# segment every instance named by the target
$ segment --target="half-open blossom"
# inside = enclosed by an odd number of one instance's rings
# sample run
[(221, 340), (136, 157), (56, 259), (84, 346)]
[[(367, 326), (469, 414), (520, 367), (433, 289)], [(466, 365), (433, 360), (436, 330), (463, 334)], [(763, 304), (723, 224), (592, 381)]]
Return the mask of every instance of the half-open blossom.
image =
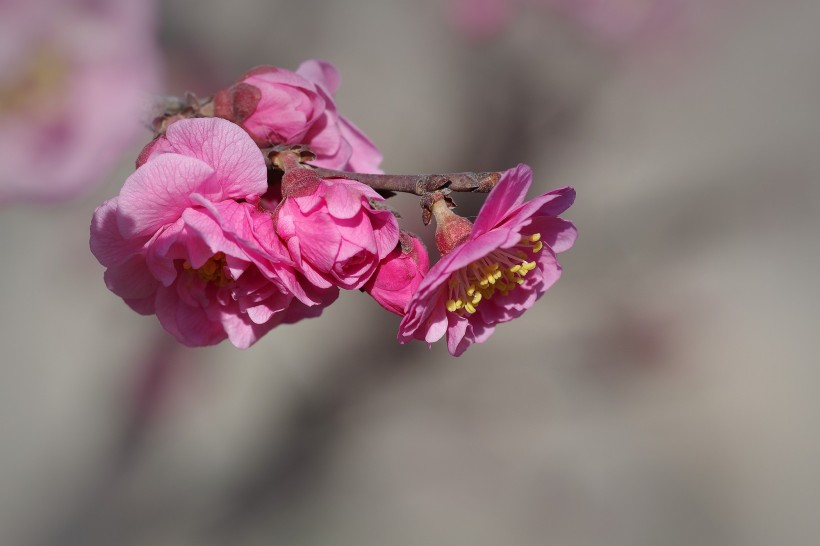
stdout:
[(164, 328), (187, 346), (213, 345), (227, 338), (237, 347), (248, 347), (275, 325), (317, 315), (338, 296), (336, 289), (322, 290), (311, 286), (295, 271), (290, 256), (274, 232), (271, 216), (253, 204), (267, 188), (267, 171), (261, 151), (241, 128), (227, 121), (215, 118), (182, 120), (170, 125), (162, 143), (124, 183), (121, 193), (96, 209), (91, 228), (91, 250), (105, 267), (106, 286), (140, 314), (156, 314)]
[(381, 261), (396, 247), (399, 239), (399, 227), (393, 212), (372, 206), (385, 200), (376, 191), (358, 182), (344, 179), (322, 179), (313, 171), (307, 168), (298, 168), (285, 172), (282, 182), (283, 199), (275, 213), (276, 230), (287, 246), (294, 261), (310, 282), (319, 287), (336, 286), (347, 289), (359, 289), (370, 279)]
[(432, 343), (447, 334), (448, 351), (455, 356), (462, 354), (471, 344), (485, 341), (492, 333), (497, 324), (517, 318), (533, 305), (560, 276), (561, 269), (555, 254), (571, 247), (576, 239), (576, 229), (571, 223), (556, 216), (573, 204), (575, 193), (571, 188), (556, 189), (524, 203), (524, 198), (532, 179), (531, 169), (523, 164), (505, 172), (495, 188), (490, 193), (473, 224), (451, 212), (443, 200), (435, 203), (433, 210), (438, 223), (436, 242), (443, 256), (430, 270), (410, 302), (399, 327), (398, 340), (405, 343), (415, 338)]
[(158, 77), (158, 54), (155, 42), (155, 2), (124, 0), (68, 1), (64, 0), (11, 0), (0, 2), (0, 201), (55, 201), (70, 198), (101, 183), (106, 175), (119, 161), (138, 135), (147, 133), (140, 121), (147, 94), (156, 90)]
[(375, 273), (362, 289), (369, 294), (385, 309), (399, 315), (403, 315), (407, 306), (429, 268), (429, 257), (423, 243), (414, 235), (408, 232), (402, 231), (399, 238), (399, 243), (393, 251), (381, 261)]
[(233, 121), (243, 127), (261, 147), (277, 145), (307, 145), (316, 156), (315, 165), (328, 168), (361, 172), (378, 172), (382, 157), (373, 143), (351, 122), (337, 113), (333, 95), (341, 82), (338, 73), (333, 65), (325, 61), (310, 60), (301, 64), (295, 73), (285, 69), (271, 66), (260, 66), (245, 74), (238, 83), (217, 93), (214, 98), (214, 111), (217, 116)]

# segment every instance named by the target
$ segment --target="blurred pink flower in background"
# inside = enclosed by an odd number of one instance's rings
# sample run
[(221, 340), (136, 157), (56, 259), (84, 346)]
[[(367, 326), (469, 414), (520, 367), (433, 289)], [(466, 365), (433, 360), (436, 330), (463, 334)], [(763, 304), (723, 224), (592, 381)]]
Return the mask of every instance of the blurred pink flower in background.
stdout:
[(140, 314), (156, 314), (164, 328), (187, 346), (211, 345), (228, 338), (236, 347), (247, 348), (276, 325), (316, 316), (337, 297), (338, 290), (320, 290), (308, 284), (296, 273), (287, 251), (275, 235), (270, 214), (254, 205), (267, 189), (267, 168), (260, 150), (240, 127), (219, 118), (180, 120), (169, 127), (162, 144), (126, 181), (119, 195), (105, 202), (95, 212), (91, 228), (91, 250), (105, 267), (106, 286)]
[(301, 64), (295, 73), (285, 69), (271, 66), (260, 66), (248, 72), (234, 85), (217, 93), (214, 98), (215, 114), (242, 126), (261, 147), (297, 144), (307, 145), (317, 157), (311, 163), (322, 167), (360, 172), (378, 173), (382, 155), (371, 141), (351, 122), (337, 113), (333, 97), (340, 84), (340, 77), (335, 67), (326, 61), (310, 60)]
[(449, 352), (455, 356), (462, 354), (471, 344), (486, 341), (495, 329), (495, 325), (515, 319), (528, 310), (561, 275), (561, 268), (555, 254), (569, 249), (574, 243), (577, 233), (573, 224), (556, 216), (571, 206), (576, 192), (571, 188), (556, 189), (524, 203), (524, 199), (532, 180), (532, 170), (524, 164), (505, 172), (495, 188), (490, 193), (471, 227), (468, 220), (453, 214), (443, 200), (435, 203), (433, 211), (438, 222), (436, 241), (443, 258), (432, 267), (414, 295), (400, 324), (398, 338), (402, 344), (417, 338), (432, 344), (446, 334)]
[(149, 94), (155, 91), (158, 83), (158, 54), (155, 42), (155, 6), (153, 1), (111, 0), (13, 0), (0, 3), (0, 202), (15, 200), (54, 201), (71, 197), (100, 184), (107, 173), (122, 159), (122, 155), (138, 135), (147, 131), (140, 123)]

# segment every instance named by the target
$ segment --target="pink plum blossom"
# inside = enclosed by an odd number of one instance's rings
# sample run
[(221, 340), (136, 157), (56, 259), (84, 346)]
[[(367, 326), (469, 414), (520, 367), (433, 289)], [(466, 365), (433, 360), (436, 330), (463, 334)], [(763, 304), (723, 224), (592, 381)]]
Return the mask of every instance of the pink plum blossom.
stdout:
[(528, 166), (522, 164), (505, 172), (495, 188), (490, 193), (473, 224), (451, 212), (443, 200), (435, 203), (433, 211), (439, 224), (436, 239), (443, 256), (429, 271), (410, 302), (399, 327), (398, 340), (405, 343), (415, 338), (431, 343), (446, 335), (449, 353), (460, 356), (471, 344), (486, 341), (497, 324), (517, 318), (533, 305), (560, 276), (562, 270), (555, 255), (570, 248), (576, 239), (576, 229), (571, 223), (556, 216), (573, 204), (575, 193), (571, 187), (557, 189), (525, 202), (525, 195), (532, 181), (532, 172)]
[(413, 234), (402, 231), (399, 238), (399, 243), (396, 248), (381, 261), (375, 273), (362, 289), (369, 294), (385, 309), (398, 315), (403, 315), (407, 305), (429, 269), (429, 257), (423, 243)]
[(297, 168), (285, 172), (282, 182), (283, 199), (276, 210), (275, 219), (277, 232), (286, 244), (291, 255), (300, 270), (311, 283), (322, 288), (336, 286), (346, 289), (359, 289), (370, 279), (381, 261), (396, 247), (399, 239), (399, 226), (393, 213), (372, 206), (385, 200), (376, 191), (358, 182), (344, 179), (322, 179), (313, 171), (307, 168)]
[(123, 0), (10, 0), (0, 3), (0, 203), (12, 201), (55, 201), (70, 198), (101, 183), (104, 177), (119, 161), (140, 134), (148, 134), (140, 121), (148, 94), (154, 91), (158, 82), (158, 54), (154, 38), (156, 2)]
[(219, 118), (181, 120), (173, 124), (142, 165), (127, 179), (119, 195), (105, 202), (95, 212), (91, 227), (91, 250), (106, 270), (104, 277), (108, 287), (140, 314), (156, 314), (162, 326), (184, 344), (192, 346), (212, 345), (228, 338), (236, 347), (247, 348), (274, 326), (317, 315), (338, 296), (336, 289), (319, 289), (307, 283), (295, 269), (287, 250), (274, 232), (271, 215), (254, 204), (267, 189), (267, 169), (261, 151), (240, 127)]
[(288, 70), (271, 66), (260, 66), (247, 73), (233, 86), (216, 94), (214, 98), (215, 115), (232, 121), (243, 127), (261, 147), (277, 145), (306, 145), (317, 157), (313, 164), (327, 168), (360, 172), (379, 172), (382, 155), (371, 141), (351, 122), (337, 113), (333, 95), (341, 82), (338, 73), (333, 65), (325, 61), (310, 60), (301, 64), (295, 73)]

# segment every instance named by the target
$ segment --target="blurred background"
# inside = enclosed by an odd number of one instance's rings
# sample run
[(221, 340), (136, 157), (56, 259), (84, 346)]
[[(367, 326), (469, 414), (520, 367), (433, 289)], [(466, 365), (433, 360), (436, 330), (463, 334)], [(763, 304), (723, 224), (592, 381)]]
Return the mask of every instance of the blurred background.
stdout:
[[(2, 281), (0, 293), (0, 545), (486, 545), (726, 546), (814, 545), (820, 532), (820, 371), (813, 340), (819, 323), (820, 127), (820, 4), (812, 0), (576, 0), (270, 1), (165, 0), (160, 3), (76, 1), (95, 18), (54, 9), (20, 15), (22, 2), (5, 2), (0, 23), (0, 136)], [(140, 317), (103, 286), (102, 269), (88, 250), (88, 227), (95, 205), (117, 193), (149, 133), (138, 125), (145, 113), (125, 107), (132, 92), (210, 95), (258, 63), (295, 68), (306, 58), (326, 58), (341, 70), (338, 110), (364, 130), (384, 153), (387, 173), (499, 170), (526, 161), (537, 174), (531, 196), (565, 184), (577, 188), (577, 204), (565, 214), (581, 231), (575, 247), (561, 257), (565, 275), (527, 314), (454, 360), (443, 345), (396, 344), (397, 320), (359, 292), (346, 293), (319, 318), (276, 329), (250, 349), (181, 347), (150, 317)], [(92, 51), (93, 62), (118, 66), (80, 108), (95, 120), (112, 100), (128, 135), (108, 135), (109, 125), (77, 130), (84, 118), (65, 123), (66, 131), (89, 131), (85, 146), (54, 155), (79, 137), (44, 143), (24, 135), (43, 120), (15, 121), (9, 112), (36, 99), (15, 89), (7, 77), (27, 59), (48, 63), (35, 46), (46, 36), (58, 51)], [(425, 236), (414, 198), (396, 198), (405, 225)], [(42, 202), (65, 173), (72, 200)], [(462, 214), (476, 214), (481, 199), (458, 199)], [(122, 149), (99, 148), (116, 140)]]

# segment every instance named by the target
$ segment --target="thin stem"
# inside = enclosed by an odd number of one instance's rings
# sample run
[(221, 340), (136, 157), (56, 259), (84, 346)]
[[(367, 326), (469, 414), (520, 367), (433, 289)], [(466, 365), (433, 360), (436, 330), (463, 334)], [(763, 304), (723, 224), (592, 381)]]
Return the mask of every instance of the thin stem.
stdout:
[(322, 178), (342, 178), (357, 181), (378, 190), (409, 193), (422, 196), (438, 190), (447, 189), (457, 192), (470, 192), (487, 193), (494, 187), (501, 177), (501, 172), (468, 172), (441, 174), (417, 175), (400, 175), (359, 173), (340, 171), (318, 167), (314, 167), (315, 172)]

